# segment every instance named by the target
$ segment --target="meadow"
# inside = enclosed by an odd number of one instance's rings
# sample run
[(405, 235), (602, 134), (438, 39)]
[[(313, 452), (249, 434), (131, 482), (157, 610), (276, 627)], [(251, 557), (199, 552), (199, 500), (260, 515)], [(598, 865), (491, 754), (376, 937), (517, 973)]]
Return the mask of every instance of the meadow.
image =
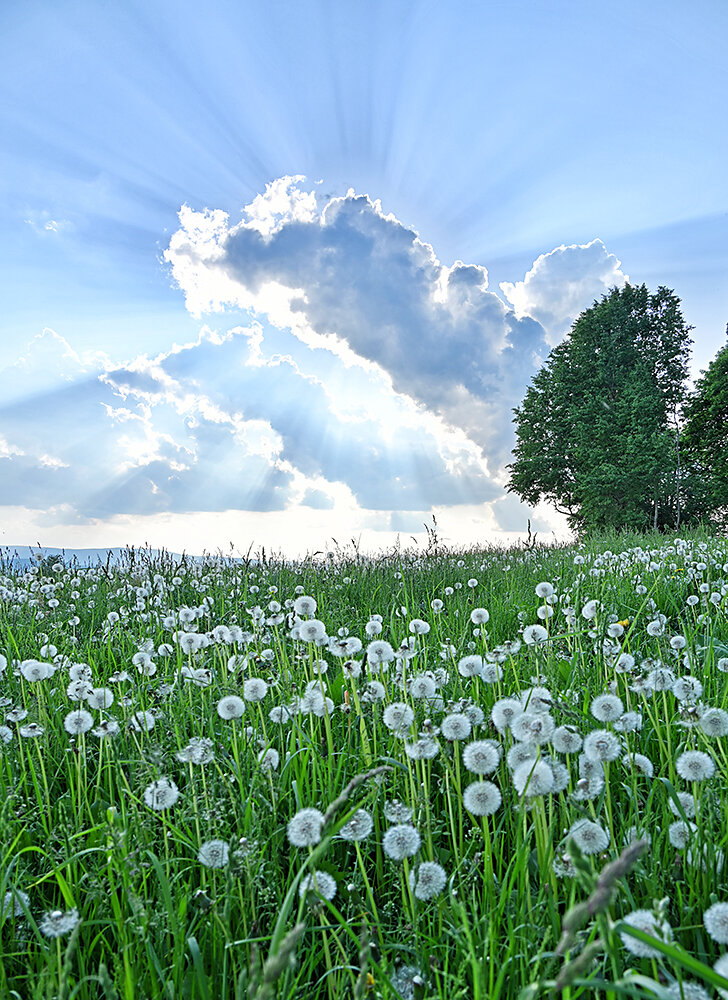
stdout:
[(612, 535), (570, 545), (448, 551), (431, 536), (428, 552), (399, 548), (371, 559), (350, 548), (294, 563), (259, 552), (257, 560), (218, 557), (179, 561), (130, 548), (121, 565), (16, 564), (7, 552), (0, 570), (0, 997), (27, 1000), (230, 1000), (374, 998), (469, 1000), (599, 997), (715, 998), (728, 990), (728, 541), (695, 531), (681, 537)]

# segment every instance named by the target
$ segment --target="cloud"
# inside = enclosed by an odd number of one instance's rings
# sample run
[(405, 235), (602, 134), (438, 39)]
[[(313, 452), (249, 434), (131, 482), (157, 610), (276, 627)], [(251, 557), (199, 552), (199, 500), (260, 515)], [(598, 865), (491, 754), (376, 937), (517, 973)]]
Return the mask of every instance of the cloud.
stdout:
[(545, 327), (550, 345), (556, 345), (581, 312), (613, 287), (621, 287), (630, 279), (621, 269), (621, 263), (614, 255), (609, 253), (601, 240), (595, 239), (588, 244), (561, 246), (538, 257), (521, 282), (500, 282), (500, 288), (519, 318), (529, 316)]
[[(178, 523), (207, 514), (226, 524), (240, 514), (271, 524), (288, 515), (292, 524), (318, 522), (325, 530), (418, 533), (435, 510), (440, 524), (454, 511), (475, 531), (524, 530), (528, 511), (502, 488), (513, 439), (511, 415), (569, 310), (581, 311), (620, 265), (598, 241), (544, 255), (520, 282), (508, 286), (506, 299), (490, 289), (487, 268), (471, 262), (440, 263), (432, 247), (368, 196), (354, 193), (321, 201), (299, 175), (275, 180), (248, 206), (235, 226), (222, 211), (184, 209), (165, 256), (193, 314), (246, 309), (250, 319), (219, 331), (204, 325), (195, 341), (124, 360), (98, 352), (79, 353), (55, 331), (46, 328), (1, 375), (7, 388), (0, 410), (0, 505), (44, 511), (45, 521), (72, 524)], [(568, 293), (558, 287), (569, 273), (574, 281)]]
[(530, 377), (540, 367), (568, 318), (590, 304), (595, 292), (614, 276), (621, 280), (618, 263), (597, 240), (583, 247), (564, 248), (539, 259), (524, 280), (508, 287), (511, 304), (489, 289), (486, 267), (457, 261), (449, 267), (438, 260), (432, 247), (369, 197), (351, 191), (318, 209), (315, 192), (301, 192), (302, 177), (286, 177), (267, 188), (263, 209), (257, 200), (247, 207), (239, 224), (231, 225), (225, 212), (180, 210), (180, 229), (172, 236), (165, 257), (193, 315), (233, 307), (249, 309), (291, 332), (305, 344), (386, 375), (394, 390), (451, 426), (459, 428), (482, 452), (494, 477), (509, 458), (513, 440), (510, 410), (520, 402)]

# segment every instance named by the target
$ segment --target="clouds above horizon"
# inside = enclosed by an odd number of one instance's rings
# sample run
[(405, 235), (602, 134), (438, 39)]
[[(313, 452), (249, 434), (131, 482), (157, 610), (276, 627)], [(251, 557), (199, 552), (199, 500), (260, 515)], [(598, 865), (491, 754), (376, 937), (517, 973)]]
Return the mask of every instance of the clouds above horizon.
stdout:
[(480, 264), (442, 264), (429, 244), (365, 194), (321, 199), (300, 177), (283, 177), (268, 185), (233, 226), (223, 211), (181, 208), (180, 225), (164, 255), (193, 315), (232, 313), (225, 329), (204, 325), (196, 342), (175, 345), (153, 357), (112, 358), (100, 351), (80, 354), (53, 330), (44, 330), (3, 374), (10, 390), (0, 407), (0, 504), (39, 508), (67, 523), (166, 513), (311, 510), (326, 513), (346, 509), (360, 522), (386, 530), (407, 530), (433, 509), (489, 507), (494, 526), (509, 530), (522, 509), (503, 490), (503, 470), (512, 446), (511, 408), (519, 403), (530, 378), (576, 315), (626, 276), (599, 240), (542, 254), (521, 281), (500, 284), (503, 298), (489, 288), (487, 269)]

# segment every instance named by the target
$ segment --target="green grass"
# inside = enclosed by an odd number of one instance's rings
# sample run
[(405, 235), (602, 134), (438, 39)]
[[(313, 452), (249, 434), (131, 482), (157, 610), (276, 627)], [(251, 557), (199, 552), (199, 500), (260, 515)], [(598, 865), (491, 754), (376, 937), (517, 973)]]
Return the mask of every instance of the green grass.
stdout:
[[(240, 564), (221, 558), (178, 564), (130, 549), (122, 568), (46, 565), (27, 573), (7, 558), (0, 569), (0, 649), (8, 663), (0, 679), (6, 742), (0, 743), (0, 900), (5, 899), (0, 935), (0, 997), (75, 999), (394, 998), (679, 997), (682, 982), (728, 990), (712, 966), (728, 948), (707, 935), (702, 913), (715, 902), (728, 903), (728, 736), (709, 736), (698, 723), (707, 708), (728, 709), (728, 565), (727, 541), (693, 532), (680, 538), (614, 534), (571, 546), (428, 552), (394, 550), (374, 560), (344, 549), (333, 559), (290, 562), (271, 556)], [(549, 740), (535, 746), (535, 761), (559, 761), (557, 791), (536, 795), (517, 791), (506, 757), (515, 737), (491, 722), (492, 706), (503, 699), (527, 699), (534, 684), (549, 690), (553, 722), (586, 736), (599, 728), (615, 732), (619, 754), (586, 782), (578, 753), (559, 753)], [(346, 657), (291, 637), (292, 603), (299, 594), (313, 596), (329, 637), (361, 639), (358, 678), (342, 668)], [(484, 738), (500, 745), (500, 764), (483, 778), (499, 788), (503, 802), (491, 816), (474, 816), (463, 805), (463, 790), (479, 778), (463, 765), (464, 747)], [(627, 946), (640, 935), (621, 921), (634, 910), (654, 910), (673, 932), (645, 959)], [(397, 862), (383, 848), (394, 799), (405, 808), (421, 842), (415, 854)], [(644, 691), (639, 683), (659, 662), (704, 688), (695, 704), (680, 703), (671, 690)], [(287, 823), (304, 807), (326, 814), (320, 840), (305, 848), (290, 844)], [(611, 691), (642, 725), (625, 731), (591, 716), (593, 698)], [(247, 701), (243, 718), (224, 720), (216, 710), (223, 695), (239, 694), (251, 676), (269, 684), (262, 702)], [(400, 675), (394, 662), (381, 674), (365, 654), (373, 638), (412, 645)], [(423, 862), (436, 862), (446, 871), (446, 886), (431, 899), (418, 898), (407, 877)], [(68, 734), (63, 721), (78, 707), (120, 727), (116, 735)], [(88, 666), (92, 687), (112, 690), (115, 701), (104, 710), (71, 698), (80, 663)], [(597, 853), (581, 856), (568, 834), (579, 819), (598, 824), (609, 840)], [(716, 770), (705, 781), (686, 782), (675, 763), (687, 749), (708, 753)], [(500, 678), (461, 677), (458, 661), (473, 654), (500, 659)], [(392, 732), (384, 723), (384, 708), (400, 701), (410, 706), (415, 718), (405, 735)], [(168, 809), (149, 808), (144, 791), (165, 776), (180, 792)], [(445, 717), (466, 712), (477, 722), (464, 740), (448, 741), (439, 730)], [(359, 808), (372, 815), (373, 832), (359, 843), (338, 833)], [(547, 627), (548, 640), (499, 654), (497, 649), (535, 623)], [(229, 845), (228, 864), (212, 869), (198, 860), (199, 847), (212, 839)], [(315, 870), (334, 877), (337, 892), (331, 900), (298, 887)], [(56, 938), (46, 934), (49, 912), (78, 910), (79, 924)], [(309, 685), (313, 710), (276, 722), (268, 713), (301, 697)], [(430, 702), (411, 696), (408, 682), (430, 671), (438, 690)], [(176, 756), (194, 739), (209, 741), (210, 760), (199, 764)], [(437, 744), (437, 756), (417, 760), (404, 750), (423, 733)], [(186, 653), (178, 640), (187, 630), (212, 636), (205, 648)], [(555, 587), (552, 618), (537, 617), (546, 602), (534, 590), (541, 581)], [(624, 854), (632, 828), (650, 838), (647, 851)], [(54, 664), (51, 677), (30, 681), (32, 659)], [(218, 625), (237, 626), (243, 634), (233, 643), (211, 635)], [(649, 758), (652, 776), (625, 765), (633, 753)], [(689, 824), (684, 847), (671, 842), (671, 824)], [(487, 608), (490, 621), (478, 630), (469, 619), (474, 608)], [(133, 658), (144, 648), (156, 669), (143, 673)], [(367, 699), (371, 680), (383, 683), (383, 701)], [(259, 758), (272, 749), (278, 766), (265, 770)], [(627, 673), (615, 662), (622, 652), (636, 661)], [(194, 609), (187, 625), (171, 621), (182, 609)], [(431, 626), (425, 635), (409, 630), (414, 618)], [(381, 635), (368, 635), (373, 614), (381, 617)], [(588, 601), (599, 602), (595, 619), (581, 615)], [(647, 625), (662, 614), (662, 634), (651, 635)], [(150, 712), (153, 728), (133, 723)], [(608, 635), (615, 622), (625, 622), (620, 636)], [(685, 649), (672, 649), (674, 636), (685, 637)]]

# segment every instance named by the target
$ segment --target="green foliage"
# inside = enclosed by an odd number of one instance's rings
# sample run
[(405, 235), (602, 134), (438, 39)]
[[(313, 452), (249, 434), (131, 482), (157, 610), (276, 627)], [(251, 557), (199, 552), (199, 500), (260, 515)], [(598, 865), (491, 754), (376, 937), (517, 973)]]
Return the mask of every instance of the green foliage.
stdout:
[(703, 520), (723, 529), (728, 527), (728, 343), (719, 352), (697, 383), (694, 391), (684, 409), (684, 426), (680, 441), (684, 467), (684, 501), (687, 512), (693, 521)]
[(576, 320), (567, 339), (554, 349), (528, 389), (521, 406), (514, 410), (517, 440), (508, 489), (530, 505), (546, 499), (568, 516), (571, 526), (577, 531), (617, 528), (642, 530), (673, 525), (675, 517), (676, 467), (674, 416), (684, 396), (690, 340), (677, 296), (661, 286), (652, 296), (644, 285), (635, 288), (629, 284), (606, 295)]

